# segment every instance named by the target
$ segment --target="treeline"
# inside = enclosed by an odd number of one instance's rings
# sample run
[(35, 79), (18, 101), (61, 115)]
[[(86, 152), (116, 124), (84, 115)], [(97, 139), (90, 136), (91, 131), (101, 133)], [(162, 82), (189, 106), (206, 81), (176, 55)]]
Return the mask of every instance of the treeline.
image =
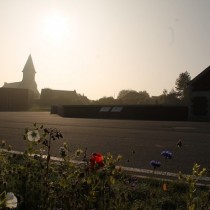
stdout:
[(175, 82), (175, 87), (168, 91), (165, 88), (160, 96), (150, 96), (149, 94), (146, 90), (142, 91), (130, 90), (121, 90), (115, 100), (113, 97), (103, 97), (98, 100), (92, 101), (91, 100), (90, 104), (105, 105), (114, 105), (118, 104), (127, 105), (148, 105), (152, 104), (167, 105), (187, 105), (188, 103), (189, 97), (189, 93), (188, 84), (191, 79), (190, 73), (186, 71), (186, 72), (179, 74), (179, 75)]
[(191, 79), (190, 75), (187, 71), (183, 73), (181, 73), (175, 82), (175, 87), (168, 91), (164, 89), (162, 94), (158, 96), (150, 96), (146, 90), (140, 91), (125, 89), (120, 91), (116, 99), (112, 97), (103, 97), (97, 100), (90, 100), (85, 96), (80, 94), (75, 91), (70, 91), (54, 90), (47, 88), (42, 90), (40, 100), (40, 105), (45, 107), (49, 107), (53, 105), (153, 105), (183, 105), (187, 105), (188, 103), (189, 94), (188, 87), (188, 83)]

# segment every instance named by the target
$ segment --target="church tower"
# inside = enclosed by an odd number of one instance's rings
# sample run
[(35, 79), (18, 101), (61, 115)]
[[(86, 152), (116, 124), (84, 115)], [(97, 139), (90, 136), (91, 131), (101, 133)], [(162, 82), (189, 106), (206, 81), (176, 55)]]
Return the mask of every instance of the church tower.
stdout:
[(33, 63), (31, 55), (29, 55), (28, 59), (24, 67), (22, 73), (23, 71), (23, 77), (22, 82), (25, 83), (31, 82), (35, 81), (35, 73), (36, 73)]
[(35, 75), (36, 73), (32, 59), (31, 55), (29, 55), (28, 59), (24, 67), (22, 73), (23, 71), (23, 78), (21, 82), (20, 83), (19, 88), (23, 88), (32, 90), (34, 93), (34, 99), (39, 99), (40, 95), (38, 91), (37, 86), (35, 79)]

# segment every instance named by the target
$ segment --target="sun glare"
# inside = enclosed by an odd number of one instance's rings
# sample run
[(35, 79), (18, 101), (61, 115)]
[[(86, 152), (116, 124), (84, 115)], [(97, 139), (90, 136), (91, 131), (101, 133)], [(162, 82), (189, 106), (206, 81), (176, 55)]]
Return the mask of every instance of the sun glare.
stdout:
[(67, 34), (68, 30), (68, 27), (66, 18), (59, 14), (53, 14), (53, 15), (45, 19), (44, 24), (44, 33), (45, 37), (49, 40), (49, 39), (54, 42), (61, 42)]

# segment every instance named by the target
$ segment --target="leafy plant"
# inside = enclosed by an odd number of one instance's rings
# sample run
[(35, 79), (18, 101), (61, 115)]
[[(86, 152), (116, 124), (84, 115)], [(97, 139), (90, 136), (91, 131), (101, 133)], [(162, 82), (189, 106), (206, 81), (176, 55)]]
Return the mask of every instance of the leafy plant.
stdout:
[(194, 210), (198, 208), (199, 204), (200, 203), (202, 202), (201, 199), (200, 195), (198, 195), (197, 190), (197, 183), (201, 177), (203, 177), (206, 173), (206, 168), (204, 168), (200, 169), (200, 164), (199, 166), (196, 162), (193, 166), (192, 173), (192, 175), (184, 175), (181, 173), (180, 172), (178, 177), (180, 181), (181, 180), (186, 181), (188, 185), (187, 198), (187, 209), (190, 210)]

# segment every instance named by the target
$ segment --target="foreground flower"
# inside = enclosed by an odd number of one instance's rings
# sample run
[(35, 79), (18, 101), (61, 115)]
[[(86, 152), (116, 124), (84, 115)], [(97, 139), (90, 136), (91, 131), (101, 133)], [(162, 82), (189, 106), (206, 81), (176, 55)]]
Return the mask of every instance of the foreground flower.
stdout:
[(167, 183), (163, 183), (162, 187), (163, 191), (167, 191)]
[(29, 141), (36, 142), (40, 140), (40, 135), (38, 130), (32, 130), (27, 132), (27, 137)]
[(150, 165), (155, 169), (161, 166), (161, 163), (158, 161), (152, 160), (151, 162), (150, 160)]
[(162, 150), (161, 155), (165, 157), (165, 159), (172, 159), (172, 152), (168, 151), (163, 151)]
[(10, 192), (6, 194), (6, 207), (10, 208), (10, 209), (18, 207), (17, 206), (17, 199), (15, 195), (13, 194), (15, 193)]
[(67, 156), (67, 151), (65, 147), (61, 147), (59, 148), (59, 152), (61, 156), (62, 158), (63, 156), (63, 158)]
[(1, 142), (1, 147), (5, 147), (6, 143), (3, 139)]
[(103, 163), (104, 158), (103, 158), (102, 154), (98, 153), (93, 153), (90, 158), (90, 166), (92, 169), (96, 167), (95, 166), (103, 167), (104, 165), (104, 161)]
[(180, 139), (177, 143), (177, 147), (180, 148), (182, 147), (182, 141)]

